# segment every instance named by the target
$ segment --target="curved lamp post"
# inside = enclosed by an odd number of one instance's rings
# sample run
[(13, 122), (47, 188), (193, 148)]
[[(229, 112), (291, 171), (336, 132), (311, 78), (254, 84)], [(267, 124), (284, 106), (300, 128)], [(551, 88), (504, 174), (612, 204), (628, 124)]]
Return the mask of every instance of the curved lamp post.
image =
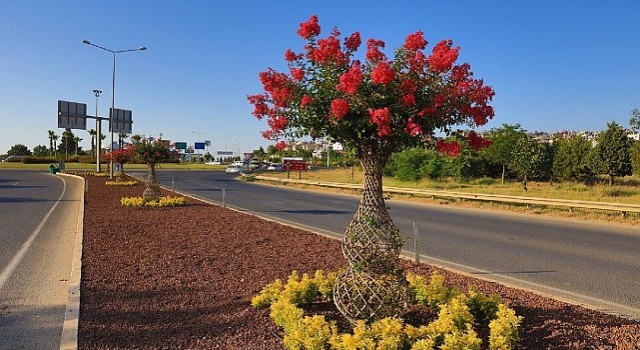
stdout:
[[(115, 87), (116, 65), (116, 55), (121, 53), (137, 51), (143, 51), (147, 49), (147, 48), (143, 46), (135, 49), (118, 50), (114, 50), (100, 46), (90, 42), (89, 40), (83, 40), (82, 43), (104, 50), (113, 54), (113, 60), (112, 83), (112, 102), (111, 111), (113, 112), (115, 109)], [(111, 133), (110, 152), (113, 152), (113, 144), (114, 140), (113, 129), (113, 117), (111, 112), (109, 115), (109, 128)], [(113, 179), (113, 161), (111, 158), (109, 168), (109, 175), (110, 179)]]

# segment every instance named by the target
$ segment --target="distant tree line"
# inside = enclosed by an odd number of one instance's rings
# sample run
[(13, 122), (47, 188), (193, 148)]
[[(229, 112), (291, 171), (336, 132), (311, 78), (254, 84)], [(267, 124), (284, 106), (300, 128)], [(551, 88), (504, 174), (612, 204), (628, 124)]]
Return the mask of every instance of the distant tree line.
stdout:
[(413, 148), (394, 154), (386, 169), (386, 174), (405, 181), (416, 181), (423, 178), (436, 179), (451, 177), (461, 180), (471, 180), (485, 177), (505, 179), (517, 179), (525, 183), (530, 180), (547, 181), (561, 180), (587, 183), (593, 181), (599, 176), (606, 176), (610, 185), (617, 178), (640, 173), (640, 143), (629, 137), (629, 131), (614, 122), (607, 124), (607, 129), (599, 134), (593, 142), (579, 136), (555, 139), (550, 142), (538, 142), (517, 124), (513, 125), (505, 124), (488, 132), (484, 136), (493, 143), (489, 146), (477, 152), (463, 143), (461, 153), (456, 157), (447, 157), (427, 147)]

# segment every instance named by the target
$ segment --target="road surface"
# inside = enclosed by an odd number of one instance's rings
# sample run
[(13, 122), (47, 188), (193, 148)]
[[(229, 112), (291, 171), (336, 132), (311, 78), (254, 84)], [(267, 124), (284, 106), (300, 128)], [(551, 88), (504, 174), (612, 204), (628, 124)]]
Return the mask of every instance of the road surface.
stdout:
[(50, 175), (42, 171), (0, 170), (0, 255), (0, 349), (60, 349), (65, 310), (68, 298), (69, 282), (74, 243), (81, 213), (82, 181), (73, 177)]

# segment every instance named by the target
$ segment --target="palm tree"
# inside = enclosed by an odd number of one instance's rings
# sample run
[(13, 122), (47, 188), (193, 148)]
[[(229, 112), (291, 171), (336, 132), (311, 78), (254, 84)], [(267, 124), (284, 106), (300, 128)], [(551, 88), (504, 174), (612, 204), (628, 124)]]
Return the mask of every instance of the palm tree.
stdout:
[[(54, 152), (57, 150), (57, 141), (59, 138), (59, 136), (55, 134), (54, 133), (52, 137), (53, 143), (53, 148)], [(53, 154), (56, 155), (54, 154), (56, 153)]]
[(78, 156), (79, 142), (83, 140), (83, 139), (77, 136), (74, 137), (75, 145), (75, 152), (76, 156)]
[(118, 144), (120, 149), (122, 149), (124, 145), (124, 139), (128, 137), (129, 135), (126, 133), (118, 133)]
[(93, 129), (91, 129), (87, 132), (90, 134), (91, 138), (91, 153), (93, 157), (96, 157), (95, 148), (96, 144), (95, 140), (96, 142), (97, 131)]
[(48, 130), (48, 135), (50, 142), (49, 152), (51, 157), (54, 153), (54, 137), (58, 137), (55, 134), (55, 132), (51, 130)]

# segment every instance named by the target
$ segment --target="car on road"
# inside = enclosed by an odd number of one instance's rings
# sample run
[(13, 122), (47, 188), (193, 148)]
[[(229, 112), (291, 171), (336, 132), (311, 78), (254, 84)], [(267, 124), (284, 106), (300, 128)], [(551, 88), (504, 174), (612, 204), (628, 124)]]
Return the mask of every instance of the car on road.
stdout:
[(232, 175), (238, 175), (242, 173), (244, 169), (243, 168), (242, 166), (234, 165), (229, 165), (225, 170), (226, 173)]

